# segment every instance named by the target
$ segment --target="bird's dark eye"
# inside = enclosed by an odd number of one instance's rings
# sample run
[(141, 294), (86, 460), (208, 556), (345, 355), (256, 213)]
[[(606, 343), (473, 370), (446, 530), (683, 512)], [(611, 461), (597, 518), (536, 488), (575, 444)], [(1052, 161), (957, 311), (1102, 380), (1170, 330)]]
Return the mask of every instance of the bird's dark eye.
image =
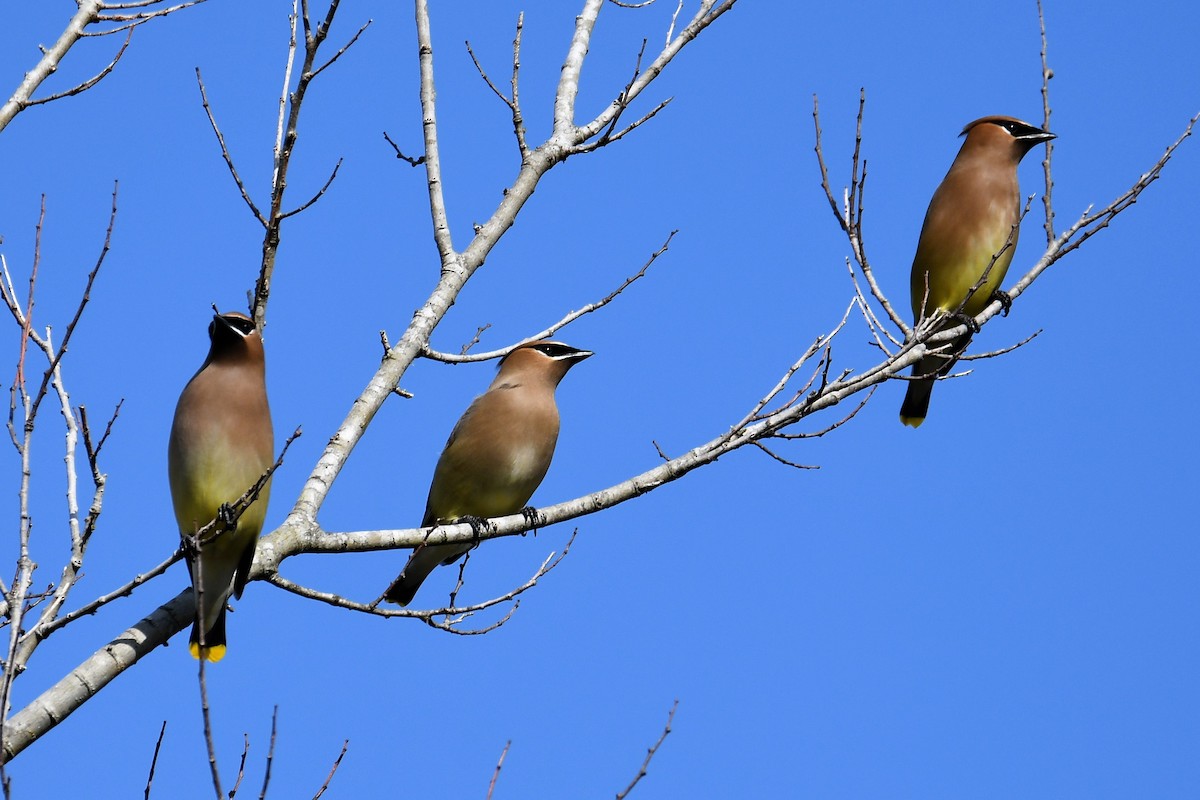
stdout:
[(552, 358), (560, 358), (578, 351), (574, 348), (557, 343), (544, 343), (533, 346), (535, 349)]
[(240, 316), (226, 315), (223, 317), (225, 321), (244, 335), (248, 335), (255, 330), (255, 326), (252, 320)]
[(1015, 138), (1019, 139), (1036, 137), (1040, 139), (1045, 138), (1043, 130), (1032, 125), (1018, 121), (1005, 121), (998, 123)]

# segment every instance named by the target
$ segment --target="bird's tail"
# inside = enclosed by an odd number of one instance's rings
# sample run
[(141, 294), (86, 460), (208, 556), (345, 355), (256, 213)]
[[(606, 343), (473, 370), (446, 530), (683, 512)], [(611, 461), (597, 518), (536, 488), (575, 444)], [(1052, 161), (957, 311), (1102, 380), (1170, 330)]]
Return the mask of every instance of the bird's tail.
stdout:
[(933, 379), (910, 381), (900, 412), (900, 421), (905, 425), (918, 428), (924, 420), (928, 411), (934, 383)]
[(407, 606), (412, 600), (426, 578), (438, 565), (452, 563), (470, 547), (444, 545), (442, 546), (421, 546), (415, 550), (401, 573), (388, 588), (384, 595), (385, 601)]
[(938, 377), (947, 375), (952, 369), (970, 341), (970, 334), (953, 340), (946, 352), (939, 352), (928, 354), (914, 365), (911, 374), (913, 379), (908, 382), (908, 388), (900, 410), (900, 420), (903, 424), (915, 428), (919, 427), (927, 415), (934, 386)]
[(215, 622), (211, 629), (204, 635), (204, 644), (202, 648), (199, 643), (200, 635), (198, 625), (194, 624), (192, 628), (189, 640), (189, 651), (194, 658), (198, 659), (203, 658), (210, 662), (218, 662), (225, 656), (227, 649), (226, 628), (225, 621), (227, 616), (223, 607), (218, 614)]

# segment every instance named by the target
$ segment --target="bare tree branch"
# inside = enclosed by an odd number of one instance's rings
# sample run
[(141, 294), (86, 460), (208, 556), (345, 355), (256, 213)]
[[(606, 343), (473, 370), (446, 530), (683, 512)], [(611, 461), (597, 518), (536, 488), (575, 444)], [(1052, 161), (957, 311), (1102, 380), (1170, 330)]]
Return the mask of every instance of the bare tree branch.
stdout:
[[(1043, 103), (1043, 129), (1049, 131), (1051, 122), (1051, 107), (1049, 97), (1048, 85), (1054, 74), (1047, 64), (1047, 39), (1042, 0), (1037, 0), (1038, 20), (1041, 39), (1040, 57), (1041, 61), (1041, 92)], [(1043, 194), (1043, 202), (1045, 214), (1044, 228), (1048, 247), (1055, 239), (1054, 226), (1054, 214), (1052, 200), (1053, 183), (1051, 169), (1051, 163), (1054, 144), (1052, 140), (1046, 142), (1045, 154), (1042, 164), (1045, 178)]]
[[(188, 0), (176, 5), (149, 12), (141, 12), (130, 14), (111, 14), (101, 13), (97, 15), (97, 21), (112, 22), (123, 22), (128, 24), (101, 31), (84, 33), (85, 36), (103, 36), (131, 29), (146, 22), (202, 3), (207, 0)], [(101, 11), (109, 11), (118, 9), (143, 8), (158, 5), (161, 0), (154, 0), (150, 2), (115, 4), (104, 3), (101, 7)]]
[(434, 84), (432, 37), (427, 0), (416, 0), (416, 12), (421, 92), (420, 97), (423, 115), (423, 129), (425, 144), (425, 163), (434, 238), (440, 256), (443, 273), (450, 269), (455, 256), (442, 186), (440, 152), (438, 141), (436, 110), (436, 93)]
[(280, 219), (285, 219), (298, 214), (306, 210), (318, 201), (326, 192), (336, 178), (344, 159), (339, 158), (329, 177), (317, 193), (304, 203), (291, 211), (285, 212), (280, 215)]
[(397, 144), (393, 142), (385, 131), (382, 136), (394, 150), (397, 159), (407, 162), (410, 166), (415, 167), (425, 163), (425, 156), (413, 158), (406, 155), (402, 152)]
[(668, 715), (668, 719), (660, 736), (654, 744), (648, 748), (646, 756), (638, 772), (625, 789), (617, 793), (616, 800), (624, 800), (639, 782), (643, 778), (647, 775), (649, 765), (660, 747), (671, 732), (671, 727), (675, 713), (678, 707), (678, 698), (673, 704)]
[[(298, 127), (301, 109), (308, 90), (313, 80), (336, 61), (355, 43), (370, 24), (370, 19), (324, 64), (315, 67), (316, 59), (333, 23), (341, 0), (331, 0), (323, 20), (313, 29), (309, 20), (308, 1), (304, 0), (301, 15), (304, 31), (304, 58), (295, 90), (289, 94), (290, 78), (297, 46), (295, 8), (291, 17), (291, 30), (283, 92), (280, 99), (269, 210), (265, 218), (256, 213), (265, 230), (262, 248), (262, 260), (251, 306), (251, 315), (260, 332), (266, 329), (266, 311), (280, 240), (280, 229), (282, 221), (307, 209), (324, 195), (336, 177), (341, 164), (340, 160), (323, 186), (311, 199), (290, 211), (283, 211), (283, 202), (287, 184), (287, 176), (298, 137)], [(285, 105), (288, 118), (284, 124)]]
[(145, 788), (144, 793), (145, 800), (149, 800), (158, 757), (168, 721), (164, 720), (155, 746)]
[(841, 228), (848, 238), (853, 256), (867, 281), (872, 295), (884, 310), (888, 317), (906, 338), (912, 332), (901, 315), (896, 312), (878, 285), (866, 254), (862, 230), (862, 217), (866, 170), (865, 159), (862, 163), (862, 172), (860, 177), (859, 168), (861, 153), (863, 115), (865, 107), (865, 90), (860, 89), (859, 107), (856, 122), (856, 135), (852, 163), (850, 188), (845, 192), (841, 209), (835, 199), (830, 184), (823, 149), (817, 96), (813, 96), (813, 115), (815, 131), (815, 150), (821, 177), (821, 184), (831, 209)]
[(171, 601), (157, 609), (99, 649), (91, 656), (5, 722), (3, 751), (0, 755), (0, 760), (7, 762), (68, 716), (118, 675), (153, 650), (165, 643), (167, 638), (193, 622), (194, 604), (191, 588), (186, 588)]
[(547, 338), (577, 319), (595, 311), (609, 304), (628, 287), (645, 276), (648, 270), (661, 255), (667, 251), (674, 236), (678, 233), (677, 229), (670, 232), (663, 244), (653, 253), (637, 273), (626, 278), (621, 285), (600, 300), (589, 304), (568, 314), (548, 328), (526, 337), (519, 342), (504, 348), (483, 353), (467, 354), (467, 350), (479, 340), (479, 336), (488, 326), (481, 327), (472, 342), (463, 347), (461, 354), (449, 354), (427, 348), (422, 355), (433, 360), (449, 363), (461, 363), (485, 361), (504, 356), (522, 344)]
[[(207, 643), (205, 639), (206, 627), (201, 611), (204, 607), (203, 559), (195, 558), (191, 566), (194, 571), (193, 589), (195, 610), (194, 621), (197, 627), (199, 654), (197, 660), (199, 697), (201, 705), (202, 729), (207, 752), (209, 769), (216, 800), (225, 800), (216, 753), (211, 716), (211, 712), (207, 694), (206, 669), (208, 659), (204, 649)], [(198, 533), (194, 536), (196, 552), (200, 551), (200, 537)]]
[(245, 775), (245, 766), (250, 750), (250, 744), (249, 735), (244, 733), (243, 738), (244, 742), (238, 770), (235, 782), (229, 792), (229, 798), (235, 798)]
[(243, 199), (257, 220), (263, 225), (267, 225), (266, 219), (250, 197), (245, 185), (238, 172), (230, 154), (221, 131), (211, 109), (199, 67), (195, 70), (202, 101), (202, 105), (219, 144), (221, 153)]
[[(110, 35), (127, 29), (130, 35), (135, 26), (195, 5), (204, 0), (196, 0), (124, 17), (102, 12), (134, 8), (146, 8), (160, 4), (161, 0), (145, 0), (141, 2), (107, 3), (102, 0), (77, 0), (77, 10), (66, 24), (62, 33), (52, 46), (42, 50), (42, 57), (35, 66), (24, 74), (24, 78), (10, 97), (0, 108), (0, 132), (21, 112), (32, 106), (75, 95), (91, 88), (110, 73), (120, 59), (129, 43), (128, 34), (125, 44), (107, 67), (94, 77), (70, 89), (39, 100), (33, 100), (33, 94), (49, 76), (58, 71), (66, 55), (82, 37)], [(126, 18), (133, 21), (128, 24), (105, 30), (93, 31), (89, 27), (103, 21), (122, 21)]]
[(91, 78), (67, 90), (44, 97), (30, 100), (26, 103), (26, 108), (55, 101), (65, 97), (77, 95), (93, 87), (113, 71), (128, 47), (132, 39), (133, 29), (131, 28), (128, 32), (124, 42), (110, 63), (104, 67), (101, 71)]
[(344, 741), (341, 751), (334, 762), (324, 782), (314, 796), (313, 800), (318, 800), (322, 796), (329, 786), (348, 749), (349, 739)]
[(507, 740), (500, 756), (489, 784), (487, 793), (486, 800), (492, 800), (495, 787), (506, 756), (513, 741)]
[[(276, 573), (269, 574), (265, 579), (280, 588), (308, 599), (320, 601), (339, 608), (386, 617), (405, 617), (418, 619), (439, 630), (464, 635), (476, 635), (490, 631), (505, 623), (520, 605), (517, 597), (536, 586), (539, 580), (560, 564), (568, 554), (577, 534), (575, 530), (559, 554), (551, 553), (528, 580), (519, 586), (499, 596), (466, 606), (457, 606), (452, 602), (446, 607), (424, 610), (410, 609), (380, 608), (381, 596), (368, 603), (357, 602), (335, 594), (317, 590), (297, 584)], [(510, 602), (514, 604), (499, 621), (483, 628), (466, 629), (459, 626), (480, 611)]]
[(521, 44), (524, 22), (524, 12), (520, 12), (518, 16), (513, 44), (512, 74), (511, 81), (511, 100), (510, 105), (514, 131), (522, 161), (528, 154), (528, 147), (526, 137), (526, 129), (521, 108), (519, 90), (520, 56)]
[(274, 757), (277, 733), (277, 725), (279, 708), (277, 704), (273, 708), (270, 740), (265, 762), (263, 785), (259, 796), (261, 800), (265, 800), (270, 782)]

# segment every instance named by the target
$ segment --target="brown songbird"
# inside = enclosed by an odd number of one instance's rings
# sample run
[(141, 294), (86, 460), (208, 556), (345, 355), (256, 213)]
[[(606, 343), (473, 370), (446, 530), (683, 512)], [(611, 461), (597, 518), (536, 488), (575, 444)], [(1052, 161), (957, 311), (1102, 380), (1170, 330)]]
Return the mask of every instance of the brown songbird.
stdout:
[[(456, 424), (437, 463), (428, 496), (422, 528), (465, 518), (487, 518), (507, 515), (522, 510), (543, 479), (551, 463), (559, 430), (559, 415), (555, 400), (555, 389), (570, 368), (593, 353), (553, 341), (538, 341), (515, 348), (500, 361), (498, 374), (484, 394), (476, 398)], [(407, 606), (430, 572), (439, 564), (450, 564), (472, 548), (470, 544), (421, 546), (415, 550), (403, 570), (384, 595), (385, 600)]]
[[(222, 507), (234, 503), (264, 475), (273, 462), (273, 432), (265, 384), (265, 361), (262, 339), (252, 320), (241, 313), (215, 314), (208, 329), (211, 344), (207, 359), (182, 392), (177, 405), (168, 445), (168, 473), (179, 534), (188, 537), (217, 517)], [(199, 572), (203, 602), (190, 636), (189, 649), (194, 657), (218, 662), (226, 653), (226, 603), (231, 593), (241, 598), (268, 506), (269, 481), (231, 530), (226, 530), (188, 559), (194, 589)]]
[[(1017, 170), (1019, 162), (1034, 146), (1055, 138), (1053, 134), (1010, 116), (987, 116), (969, 123), (963, 130), (965, 141), (946, 175), (931, 199), (921, 231), (909, 279), (914, 322), (941, 310), (950, 315), (941, 329), (960, 326), (963, 317), (974, 318), (993, 300), (1010, 265), (1017, 244), (1021, 207)], [(926, 416), (935, 379), (948, 373), (971, 340), (970, 330), (939, 353), (928, 353), (914, 366), (899, 416), (903, 424), (918, 428)]]

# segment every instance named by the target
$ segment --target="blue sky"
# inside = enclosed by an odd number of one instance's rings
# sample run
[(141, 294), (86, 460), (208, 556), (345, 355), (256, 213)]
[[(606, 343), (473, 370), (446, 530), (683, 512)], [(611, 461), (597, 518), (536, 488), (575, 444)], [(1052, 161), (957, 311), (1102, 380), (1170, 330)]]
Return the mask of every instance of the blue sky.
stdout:
[[(365, 618), (252, 583), (230, 619), (230, 656), (208, 673), (221, 761), (229, 784), (247, 733), (252, 747), (243, 795), (258, 794), (273, 705), (281, 707), (270, 797), (312, 796), (346, 738), (350, 749), (326, 797), (483, 797), (503, 745), (513, 740), (494, 797), (609, 797), (630, 781), (678, 697), (673, 730), (632, 797), (1191, 797), (1200, 778), (1200, 717), (1195, 469), (1197, 379), (1191, 315), (1200, 155), (1190, 140), (1134, 208), (1043, 277), (977, 339), (976, 350), (1006, 346), (1042, 329), (1034, 343), (937, 388), (928, 422), (916, 432), (896, 420), (903, 384), (885, 384), (851, 425), (781, 451), (820, 470), (792, 471), (749, 449), (609, 512), (581, 519), (572, 552), (500, 630), (483, 637), (452, 637), (411, 621)], [(554, 169), (433, 336), (435, 348), (455, 351), (485, 323), (484, 347), (502, 347), (609, 293), (677, 228), (680, 232), (648, 276), (602, 312), (575, 322), (559, 338), (595, 351), (559, 388), (563, 426), (557, 457), (533, 504), (547, 505), (608, 486), (658, 463), (652, 439), (673, 456), (714, 437), (742, 416), (815, 337), (835, 326), (850, 299), (846, 242), (827, 209), (812, 152), (812, 95), (818, 93), (832, 183), (847, 183), (859, 87), (866, 87), (867, 246), (884, 289), (902, 309), (920, 220), (969, 120), (996, 112), (1041, 122), (1038, 21), (1032, 2), (995, 7), (925, 3), (802, 4), (743, 1), (682, 53), (633, 111), (672, 95), (671, 107), (625, 140)], [(2, 250), (19, 286), (27, 279), (40, 194), (48, 196), (36, 320), (63, 330), (102, 242), (114, 178), (121, 181), (114, 245), (64, 367), (73, 397), (97, 418), (126, 400), (102, 463), (110, 478), (104, 514), (74, 596), (77, 606), (159, 562), (177, 543), (164, 466), (174, 399), (204, 357), (210, 304), (240, 309), (257, 273), (262, 233), (236, 194), (200, 106), (193, 68), (200, 67), (228, 144), (255, 198), (266, 198), (289, 4), (215, 1), (141, 29), (115, 73), (86, 95), (23, 112), (0, 136)], [(381, 328), (395, 340), (438, 279), (423, 173), (395, 160), (382, 131), (413, 156), (422, 150), (413, 10), (406, 4), (344, 1), (331, 38), (340, 42), (373, 17), (361, 41), (311, 88), (289, 184), (293, 203), (315, 192), (340, 156), (342, 173), (319, 205), (285, 224), (266, 334), (269, 390), (277, 432), (304, 427), (276, 481), (267, 526), (278, 525), (331, 433), (379, 363)], [(1058, 226), (1127, 189), (1200, 110), (1197, 11), (1183, 3), (1048, 7)], [(525, 10), (522, 93), (532, 142), (548, 135), (552, 95), (577, 10), (572, 3), (471, 1), (433, 7), (444, 179), (456, 246), (492, 211), (518, 166), (508, 113), (475, 74), (462, 40), (504, 82), (517, 12)], [(193, 663), (178, 637), (131, 669), (10, 765), (15, 797), (140, 794), (160, 724), (168, 721), (153, 797), (210, 797)], [(416, 363), (401, 383), (416, 397), (387, 403), (337, 482), (319, 520), (335, 532), (417, 524), (434, 461), (457, 416), (492, 377), (492, 366)], [(16, 685), (16, 708), (187, 584), (182, 566), (46, 641)], [(584, 70), (580, 116), (596, 114), (626, 82), (642, 37), (661, 43), (673, 5), (603, 10)], [(46, 416), (35, 461), (35, 582), (54, 581), (64, 555), (60, 429)], [(522, 582), (576, 525), (484, 545), (470, 560), (468, 594), (480, 600)], [(361, 600), (378, 596), (406, 558), (394, 552), (288, 560), (287, 577)], [(0, 74), (9, 93), (74, 7), (11, 8), (0, 36)], [(59, 91), (103, 66), (118, 42), (83, 41), (45, 89)], [(837, 366), (861, 369), (879, 360), (854, 319), (833, 346)], [(17, 462), (10, 451), (0, 462), (0, 514), (15, 533)], [(1010, 285), (1042, 252), (1038, 202), (1010, 271)], [(1040, 149), (1021, 166), (1023, 192), (1041, 194)], [(457, 571), (433, 576), (417, 601), (443, 599)], [(10, 327), (0, 364), (15, 362), (18, 337)]]

